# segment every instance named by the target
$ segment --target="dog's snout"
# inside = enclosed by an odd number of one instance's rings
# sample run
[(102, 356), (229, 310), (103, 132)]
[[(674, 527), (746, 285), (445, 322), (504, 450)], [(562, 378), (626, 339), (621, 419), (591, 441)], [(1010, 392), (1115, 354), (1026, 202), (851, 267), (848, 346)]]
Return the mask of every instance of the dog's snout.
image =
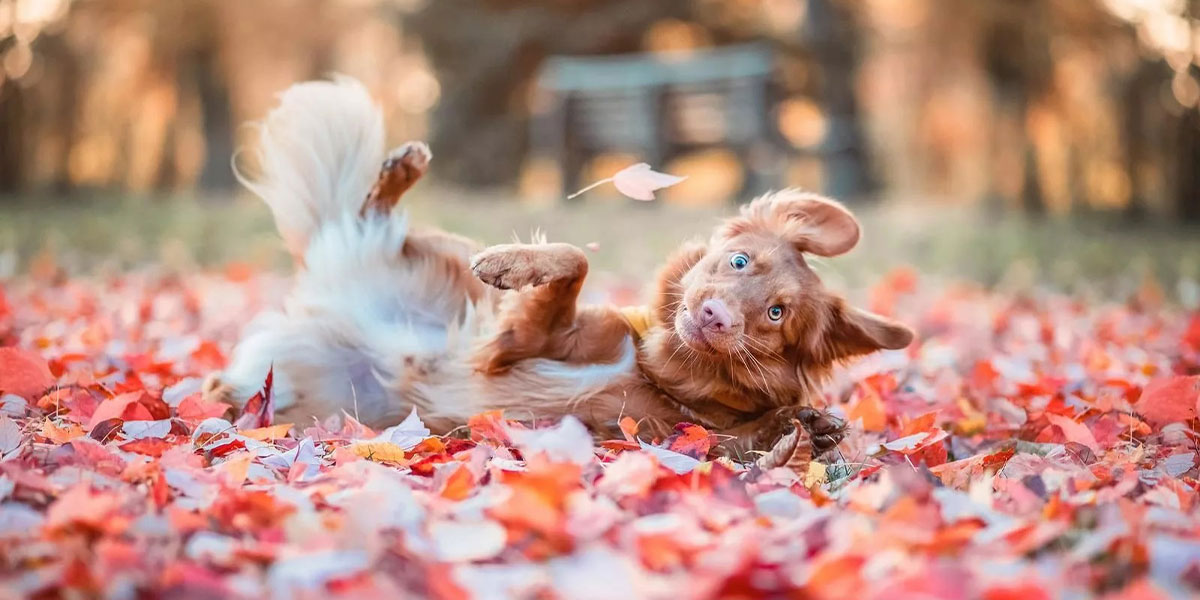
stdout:
[(729, 330), (734, 322), (731, 314), (725, 304), (721, 300), (715, 299), (709, 299), (702, 302), (700, 313), (700, 323), (701, 327), (717, 332), (724, 332)]

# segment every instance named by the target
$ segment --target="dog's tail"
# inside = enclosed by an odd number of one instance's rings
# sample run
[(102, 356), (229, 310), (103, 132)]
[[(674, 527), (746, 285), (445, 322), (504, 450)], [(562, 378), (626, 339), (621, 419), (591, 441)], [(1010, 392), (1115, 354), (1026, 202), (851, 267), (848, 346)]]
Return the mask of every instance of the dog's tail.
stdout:
[(234, 169), (243, 184), (266, 202), (273, 214), (278, 229), (290, 253), (298, 259), (304, 255), (312, 237), (323, 225), (361, 212), (384, 159), (384, 131), (382, 114), (363, 85), (349, 78), (338, 78), (331, 81), (311, 81), (292, 86), (280, 95), (280, 102), (258, 126), (259, 148), (250, 152), (257, 169), (248, 175), (240, 164), (241, 153), (235, 157)]

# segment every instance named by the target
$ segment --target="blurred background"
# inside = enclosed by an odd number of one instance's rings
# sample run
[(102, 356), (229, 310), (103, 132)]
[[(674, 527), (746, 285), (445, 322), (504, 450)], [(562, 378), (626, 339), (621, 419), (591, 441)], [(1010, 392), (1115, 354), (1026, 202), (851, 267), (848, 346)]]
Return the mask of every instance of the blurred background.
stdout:
[[(391, 140), (428, 139), (434, 151), (433, 176), (412, 192), (416, 217), (495, 243), (540, 226), (559, 240), (598, 244), (595, 261), (615, 277), (639, 278), (681, 239), (706, 232), (716, 218), (763, 189), (797, 185), (844, 199), (864, 219), (864, 246), (828, 267), (850, 286), (871, 282), (905, 264), (928, 276), (962, 278), (990, 285), (1045, 285), (1106, 294), (1158, 294), (1197, 304), (1200, 254), (1200, 0), (253, 0), (0, 0), (0, 278), (27, 271), (39, 276), (156, 264), (187, 268), (240, 264), (253, 268), (286, 266), (266, 210), (238, 189), (230, 165), (236, 148), (253, 142), (247, 123), (265, 115), (280, 90), (297, 81), (340, 73), (363, 80), (384, 107)], [(565, 194), (641, 160), (689, 179), (649, 206), (622, 199), (601, 188), (571, 202)]]

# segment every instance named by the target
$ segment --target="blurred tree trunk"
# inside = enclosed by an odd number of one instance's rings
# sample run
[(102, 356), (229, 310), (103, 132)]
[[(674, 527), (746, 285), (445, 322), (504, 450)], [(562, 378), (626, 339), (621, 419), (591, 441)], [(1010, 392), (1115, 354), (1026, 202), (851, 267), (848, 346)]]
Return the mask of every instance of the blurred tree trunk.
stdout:
[(859, 52), (863, 46), (861, 27), (855, 13), (846, 3), (833, 0), (809, 0), (804, 28), (807, 39), (811, 40), (813, 53), (820, 77), (820, 99), (828, 118), (829, 128), (826, 137), (826, 146), (824, 188), (829, 195), (841, 198), (863, 197), (875, 190), (876, 182), (871, 170), (862, 129), (857, 97), (857, 78), (860, 59)]
[(1045, 0), (987, 0), (981, 7), (983, 18), (983, 54), (986, 71), (991, 81), (998, 110), (1016, 123), (1017, 151), (1021, 153), (1023, 165), (1020, 200), (1023, 209), (1032, 214), (1043, 214), (1046, 209), (1037, 169), (1037, 151), (1027, 131), (1026, 116), (1034, 100), (1046, 93), (1050, 89), (1053, 64), (1050, 49), (1051, 36), (1048, 27), (1048, 7)]
[(10, 82), (0, 84), (0, 122), (5, 124), (0, 129), (0, 193), (12, 193), (20, 190), (23, 180), (24, 131), (23, 120), (24, 93), (17, 84)]
[(509, 183), (517, 177), (528, 150), (529, 90), (539, 66), (547, 56), (558, 54), (593, 54), (638, 51), (644, 30), (662, 18), (687, 16), (690, 4), (684, 0), (580, 0), (568, 3), (551, 0), (524, 1), (508, 0), (434, 0), (409, 19), (412, 29), (420, 37), (441, 85), (442, 96), (432, 115), (431, 144), (440, 158), (431, 166), (445, 178), (467, 185), (482, 186)]
[(1176, 146), (1174, 156), (1176, 181), (1174, 190), (1176, 213), (1181, 220), (1193, 223), (1200, 222), (1200, 114), (1196, 107), (1184, 108), (1178, 124)]

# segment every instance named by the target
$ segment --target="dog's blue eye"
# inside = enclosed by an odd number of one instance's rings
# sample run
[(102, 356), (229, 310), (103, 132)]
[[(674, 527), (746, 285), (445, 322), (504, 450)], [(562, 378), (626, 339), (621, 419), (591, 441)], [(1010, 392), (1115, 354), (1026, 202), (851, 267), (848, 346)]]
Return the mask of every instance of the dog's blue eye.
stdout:
[(776, 306), (771, 306), (768, 310), (768, 314), (769, 318), (773, 321), (777, 321), (781, 319), (783, 315), (783, 307), (779, 305), (774, 305)]
[(735, 253), (730, 260), (730, 266), (736, 270), (742, 270), (748, 266), (749, 262), (749, 257), (743, 253)]

